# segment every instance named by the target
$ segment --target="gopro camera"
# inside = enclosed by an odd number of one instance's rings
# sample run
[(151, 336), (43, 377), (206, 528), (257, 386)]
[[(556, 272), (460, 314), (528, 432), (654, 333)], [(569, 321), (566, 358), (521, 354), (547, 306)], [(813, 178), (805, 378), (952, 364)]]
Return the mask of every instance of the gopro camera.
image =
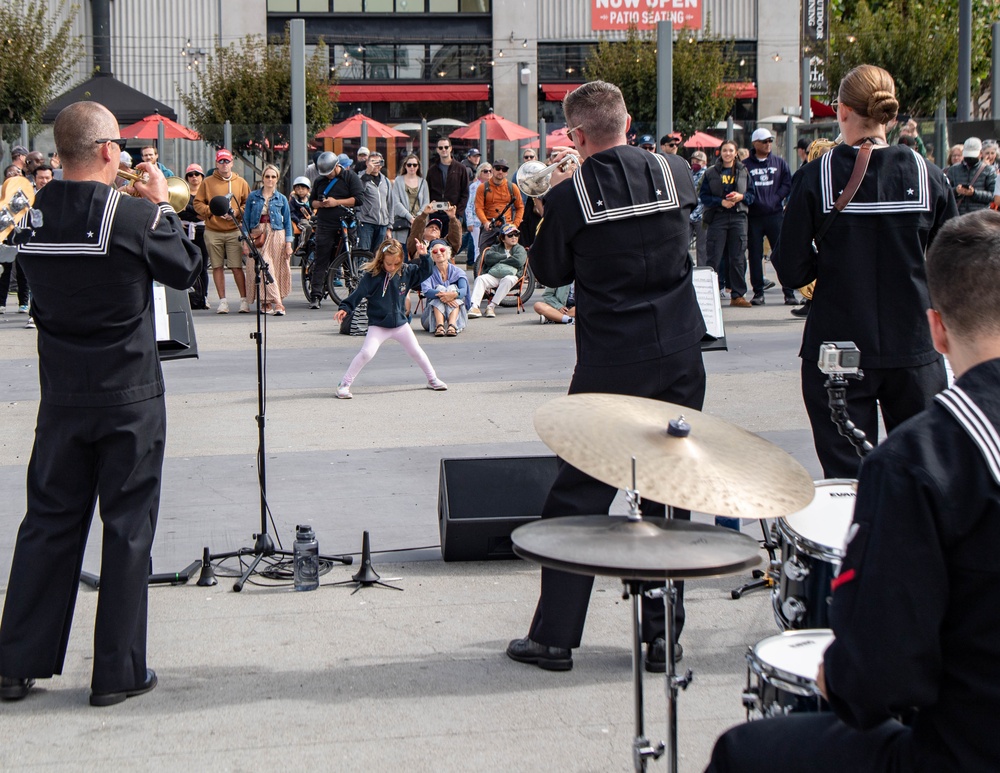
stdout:
[(819, 349), (819, 357), (818, 366), (821, 371), (828, 375), (857, 375), (860, 370), (860, 351), (853, 341), (841, 341), (839, 342), (823, 342)]

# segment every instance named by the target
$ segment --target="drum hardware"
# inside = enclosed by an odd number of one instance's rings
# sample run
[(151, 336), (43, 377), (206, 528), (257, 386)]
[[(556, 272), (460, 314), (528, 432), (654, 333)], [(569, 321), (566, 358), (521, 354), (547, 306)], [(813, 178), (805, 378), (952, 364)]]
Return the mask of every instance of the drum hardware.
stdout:
[(765, 589), (772, 590), (779, 582), (781, 571), (781, 563), (776, 557), (776, 551), (779, 546), (775, 541), (775, 536), (772, 528), (766, 526), (764, 520), (759, 520), (760, 526), (763, 536), (762, 546), (768, 554), (769, 559), (767, 570), (753, 570), (751, 574), (752, 580), (730, 591), (731, 598), (737, 600), (747, 593), (759, 589)]

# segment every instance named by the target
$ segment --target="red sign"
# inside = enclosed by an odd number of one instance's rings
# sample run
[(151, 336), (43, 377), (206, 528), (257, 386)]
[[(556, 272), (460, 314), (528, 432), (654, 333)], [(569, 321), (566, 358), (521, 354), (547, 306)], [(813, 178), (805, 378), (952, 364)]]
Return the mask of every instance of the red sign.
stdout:
[(640, 30), (654, 30), (658, 22), (671, 21), (675, 28), (702, 29), (702, 0), (591, 0), (592, 30), (627, 30), (631, 25)]

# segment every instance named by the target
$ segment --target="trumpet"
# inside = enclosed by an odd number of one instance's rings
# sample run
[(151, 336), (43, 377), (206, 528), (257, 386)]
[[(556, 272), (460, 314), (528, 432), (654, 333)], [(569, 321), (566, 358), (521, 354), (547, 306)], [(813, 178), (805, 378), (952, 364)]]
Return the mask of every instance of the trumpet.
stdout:
[(526, 195), (530, 197), (541, 197), (549, 190), (551, 175), (556, 170), (565, 171), (571, 166), (579, 166), (580, 160), (578, 155), (571, 152), (561, 161), (546, 166), (541, 161), (530, 161), (523, 164), (518, 170), (517, 181), (518, 188)]
[[(168, 204), (176, 213), (182, 210), (187, 206), (191, 193), (188, 185), (183, 179), (176, 177), (166, 177), (168, 189)], [(118, 168), (117, 177), (130, 181), (130, 185), (137, 181), (148, 182), (148, 175), (142, 172)], [(137, 195), (132, 188), (129, 195)]]

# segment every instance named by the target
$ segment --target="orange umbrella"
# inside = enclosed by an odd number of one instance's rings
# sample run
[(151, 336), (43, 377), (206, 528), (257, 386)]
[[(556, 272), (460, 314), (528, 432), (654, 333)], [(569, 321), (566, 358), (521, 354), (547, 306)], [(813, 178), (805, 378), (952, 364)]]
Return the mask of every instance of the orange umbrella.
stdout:
[(367, 122), (368, 138), (387, 138), (408, 139), (408, 135), (374, 119), (365, 116), (359, 112), (342, 122), (332, 125), (315, 136), (319, 138), (328, 138), (332, 139), (345, 138), (360, 138), (362, 133), (362, 123)]
[(720, 146), (724, 141), (704, 132), (697, 131), (683, 143), (683, 146), (689, 148), (715, 148)]
[(449, 135), (450, 139), (477, 140), (481, 138), (481, 125), (486, 124), (486, 140), (496, 140), (511, 141), (538, 137), (537, 133), (493, 113), (492, 108), (488, 114), (474, 121), (467, 126), (459, 129)]
[(163, 138), (168, 139), (177, 139), (196, 140), (201, 139), (197, 132), (184, 126), (173, 120), (158, 113), (155, 113), (144, 117), (135, 123), (121, 129), (121, 137), (127, 139), (159, 139), (159, 125), (163, 123)]
[[(546, 147), (550, 149), (555, 146), (570, 147), (575, 147), (575, 145), (566, 133), (566, 126), (548, 134), (546, 138)], [(536, 139), (524, 145), (525, 147), (532, 148), (536, 148), (540, 147), (540, 140)]]

